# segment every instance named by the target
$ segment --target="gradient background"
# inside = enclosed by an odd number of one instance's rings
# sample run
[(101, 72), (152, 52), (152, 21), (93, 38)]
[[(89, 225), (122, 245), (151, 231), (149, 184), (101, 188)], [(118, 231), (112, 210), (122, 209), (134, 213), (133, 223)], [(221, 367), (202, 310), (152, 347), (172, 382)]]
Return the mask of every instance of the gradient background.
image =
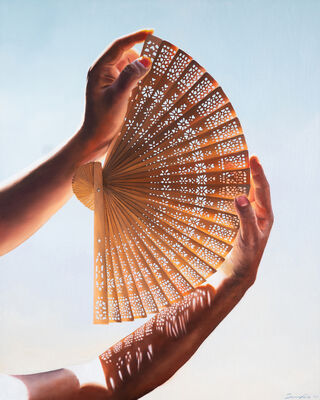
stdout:
[[(204, 343), (194, 357), (167, 383), (145, 399), (231, 399), (262, 400), (285, 399), (292, 395), (310, 395), (320, 399), (319, 339), (320, 335), (319, 296), (319, 198), (320, 72), (319, 1), (149, 1), (72, 1), (0, 1), (0, 178), (5, 180), (45, 156), (74, 133), (80, 127), (83, 112), (86, 71), (110, 41), (119, 36), (144, 27), (155, 27), (155, 34), (174, 43), (189, 53), (213, 75), (222, 86), (234, 106), (243, 126), (250, 152), (259, 156), (270, 181), (275, 215), (275, 223), (256, 283), (237, 307)], [(23, 373), (52, 369), (88, 361), (140, 325), (142, 321), (106, 326), (92, 326), (92, 248), (93, 214), (73, 197), (46, 225), (24, 244), (0, 260), (0, 372)], [(87, 374), (93, 377), (95, 364), (87, 364)]]

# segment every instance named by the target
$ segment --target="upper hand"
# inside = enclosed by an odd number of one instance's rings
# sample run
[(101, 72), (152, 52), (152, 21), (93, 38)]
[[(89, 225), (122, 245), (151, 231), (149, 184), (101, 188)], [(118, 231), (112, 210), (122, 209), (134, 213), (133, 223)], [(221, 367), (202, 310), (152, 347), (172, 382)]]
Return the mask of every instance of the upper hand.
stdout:
[(132, 90), (142, 78), (146, 75), (150, 68), (151, 64), (151, 60), (147, 57), (138, 58), (138, 53), (131, 48), (136, 44), (145, 40), (148, 34), (153, 32), (150, 30), (142, 30), (135, 33), (125, 36), (114, 41), (90, 68), (88, 74), (88, 78), (86, 92), (86, 101), (85, 116), (83, 125), (78, 134), (81, 139), (82, 146), (85, 148), (83, 161), (92, 161), (104, 155), (113, 137), (120, 131), (127, 109), (129, 98)]

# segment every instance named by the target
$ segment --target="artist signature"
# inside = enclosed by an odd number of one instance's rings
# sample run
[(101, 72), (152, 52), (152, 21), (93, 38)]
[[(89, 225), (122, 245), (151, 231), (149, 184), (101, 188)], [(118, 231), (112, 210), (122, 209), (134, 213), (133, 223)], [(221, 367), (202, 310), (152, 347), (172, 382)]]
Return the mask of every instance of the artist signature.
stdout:
[(284, 400), (302, 399), (311, 399), (315, 400), (316, 399), (320, 399), (320, 395), (313, 394), (309, 394), (303, 393), (305, 394), (298, 394), (288, 393), (284, 396)]

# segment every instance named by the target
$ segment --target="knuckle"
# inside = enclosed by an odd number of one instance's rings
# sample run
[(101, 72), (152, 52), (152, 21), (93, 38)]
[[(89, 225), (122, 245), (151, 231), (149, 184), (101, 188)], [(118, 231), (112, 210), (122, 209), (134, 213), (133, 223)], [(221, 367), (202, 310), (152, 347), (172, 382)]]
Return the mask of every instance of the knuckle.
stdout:
[(88, 82), (91, 78), (93, 73), (93, 66), (91, 66), (88, 71), (87, 74), (87, 80)]
[(259, 243), (259, 239), (258, 235), (254, 233), (255, 234), (250, 235), (248, 241), (248, 243), (251, 248), (256, 248)]
[(250, 251), (254, 249), (256, 249), (259, 244), (260, 239), (258, 233), (256, 229), (249, 230), (245, 229), (244, 232), (243, 231), (241, 235), (240, 248), (241, 246), (243, 250)]
[(270, 191), (270, 185), (268, 181), (266, 179), (264, 183), (264, 188), (268, 191)]
[(255, 217), (253, 213), (252, 209), (250, 205), (247, 205), (249, 206), (243, 208), (241, 211), (241, 216), (242, 220), (248, 221), (246, 222), (248, 223), (252, 223), (255, 219)]
[(105, 100), (107, 104), (112, 104), (116, 101), (117, 95), (117, 93), (114, 87), (111, 85), (108, 89), (105, 94)]
[(257, 246), (259, 242), (259, 238), (257, 233), (256, 230), (253, 230), (247, 235), (246, 240), (247, 247), (251, 248), (251, 249), (256, 247)]
[(135, 65), (131, 63), (127, 65), (123, 70), (123, 74), (130, 76), (137, 74), (137, 70), (135, 66), (133, 66)]
[(94, 65), (90, 67), (87, 73), (87, 83), (89, 83), (96, 80), (98, 72), (97, 70), (97, 66)]
[(274, 215), (272, 209), (268, 210), (266, 214), (266, 218), (265, 218), (269, 225), (272, 226), (274, 221)]
[(267, 226), (269, 233), (274, 223), (274, 216), (272, 212), (271, 212), (267, 219)]
[(274, 222), (274, 215), (272, 211), (270, 211), (269, 220), (271, 224), (272, 226)]
[(128, 64), (122, 71), (117, 84), (119, 89), (121, 90), (126, 88), (131, 85), (131, 83), (134, 79), (138, 77), (138, 75), (137, 68), (132, 64)]
[(122, 47), (123, 43), (123, 39), (121, 38), (116, 39), (112, 44), (112, 47)]
[(269, 181), (265, 178), (267, 177), (263, 177), (263, 179), (261, 179), (261, 184), (262, 188), (269, 191), (270, 190), (270, 186)]

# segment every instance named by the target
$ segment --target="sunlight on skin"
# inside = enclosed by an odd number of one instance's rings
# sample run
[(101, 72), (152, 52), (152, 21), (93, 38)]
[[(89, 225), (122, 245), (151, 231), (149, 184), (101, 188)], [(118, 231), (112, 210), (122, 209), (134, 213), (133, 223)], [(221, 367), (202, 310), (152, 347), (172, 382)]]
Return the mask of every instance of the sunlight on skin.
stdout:
[(69, 367), (68, 369), (74, 373), (78, 380), (80, 385), (81, 386), (90, 382), (99, 385), (105, 385), (105, 377), (101, 365), (99, 358), (97, 358), (87, 363), (76, 366)]

